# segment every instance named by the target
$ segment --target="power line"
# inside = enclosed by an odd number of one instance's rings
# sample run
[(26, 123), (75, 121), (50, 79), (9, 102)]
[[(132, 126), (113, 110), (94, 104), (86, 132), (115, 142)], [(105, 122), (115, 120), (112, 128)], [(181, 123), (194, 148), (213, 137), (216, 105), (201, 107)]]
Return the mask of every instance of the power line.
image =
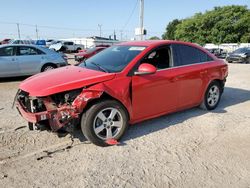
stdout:
[[(86, 32), (87, 31), (101, 31), (98, 29), (82, 29), (78, 28), (64, 27), (53, 26), (39, 25), (23, 23), (18, 22), (19, 26), (27, 26), (37, 28), (35, 27), (40, 28), (54, 29), (61, 30), (78, 31)], [(6, 24), (15, 25), (18, 23), (16, 22), (8, 22), (0, 21), (0, 24)], [(113, 33), (114, 29), (103, 29), (101, 30), (107, 32), (112, 31)], [(124, 26), (122, 30), (124, 32), (134, 32), (134, 30), (124, 30)], [(152, 31), (150, 32), (159, 33), (158, 31), (157, 31)], [(120, 29), (116, 29), (114, 30), (118, 30)], [(138, 3), (138, 0), (137, 1)], [(136, 9), (136, 6), (135, 7)]]
[(17, 23), (18, 36), (19, 40), (21, 39), (20, 32), (20, 30), (19, 23)]
[(133, 15), (139, 1), (140, 0), (136, 0), (135, 6), (134, 7), (131, 12), (131, 13), (126, 22), (122, 28), (123, 31), (124, 29), (128, 24), (129, 23), (131, 18)]
[(99, 35), (101, 38), (102, 34), (102, 24), (98, 24), (100, 34), (99, 32)]
[(37, 41), (39, 37), (38, 38), (38, 33), (37, 24), (36, 27), (36, 33)]

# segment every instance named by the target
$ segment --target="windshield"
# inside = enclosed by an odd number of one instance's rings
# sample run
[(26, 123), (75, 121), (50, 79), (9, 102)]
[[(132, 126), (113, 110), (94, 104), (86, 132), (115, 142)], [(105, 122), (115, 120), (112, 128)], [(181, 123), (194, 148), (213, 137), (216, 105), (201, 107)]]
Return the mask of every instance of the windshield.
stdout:
[(123, 70), (129, 63), (132, 59), (133, 59), (147, 47), (141, 46), (113, 46), (104, 50), (92, 57), (88, 59), (84, 62), (79, 65), (81, 67), (85, 67), (96, 70), (107, 72), (119, 72)]
[(248, 53), (246, 52), (250, 51), (250, 48), (240, 48), (236, 50), (235, 49), (234, 53)]

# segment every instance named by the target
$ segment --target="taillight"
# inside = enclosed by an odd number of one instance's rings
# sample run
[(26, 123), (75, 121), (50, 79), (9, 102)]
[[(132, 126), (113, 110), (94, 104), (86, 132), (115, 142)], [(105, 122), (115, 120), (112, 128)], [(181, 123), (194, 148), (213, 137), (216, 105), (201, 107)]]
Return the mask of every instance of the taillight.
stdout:
[(229, 76), (228, 75), (228, 67), (226, 66), (221, 68), (222, 73), (224, 76), (225, 77)]

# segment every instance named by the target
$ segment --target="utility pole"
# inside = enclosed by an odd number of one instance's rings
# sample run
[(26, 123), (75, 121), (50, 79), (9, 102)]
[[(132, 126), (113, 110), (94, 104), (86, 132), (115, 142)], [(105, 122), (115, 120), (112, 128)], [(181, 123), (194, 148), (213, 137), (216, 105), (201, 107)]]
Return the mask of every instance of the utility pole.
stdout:
[(21, 39), (20, 32), (19, 23), (17, 23), (18, 36), (19, 40)]
[(122, 42), (123, 38), (123, 32), (124, 31), (120, 30), (120, 39)]
[(101, 38), (102, 34), (102, 25), (100, 24), (98, 24), (99, 29), (100, 33), (99, 35)]
[(140, 30), (141, 32), (140, 39), (143, 40), (144, 33), (143, 24), (144, 19), (143, 21), (144, 17), (144, 0), (140, 0)]
[(114, 29), (114, 38), (113, 36), (114, 40), (116, 40), (116, 33)]
[(35, 28), (36, 26), (36, 37), (38, 41), (38, 29), (36, 24)]

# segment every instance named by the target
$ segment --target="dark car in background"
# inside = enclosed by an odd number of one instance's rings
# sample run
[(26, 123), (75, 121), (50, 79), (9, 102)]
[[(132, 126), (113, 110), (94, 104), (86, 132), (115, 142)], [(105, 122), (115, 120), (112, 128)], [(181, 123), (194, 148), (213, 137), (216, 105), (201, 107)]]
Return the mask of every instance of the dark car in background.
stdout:
[(229, 63), (250, 63), (250, 47), (243, 47), (245, 48), (240, 48), (227, 55), (226, 60)]
[(217, 57), (221, 59), (225, 59), (227, 55), (227, 54), (223, 49), (219, 48), (210, 48), (212, 49), (207, 49), (209, 52), (213, 54)]

